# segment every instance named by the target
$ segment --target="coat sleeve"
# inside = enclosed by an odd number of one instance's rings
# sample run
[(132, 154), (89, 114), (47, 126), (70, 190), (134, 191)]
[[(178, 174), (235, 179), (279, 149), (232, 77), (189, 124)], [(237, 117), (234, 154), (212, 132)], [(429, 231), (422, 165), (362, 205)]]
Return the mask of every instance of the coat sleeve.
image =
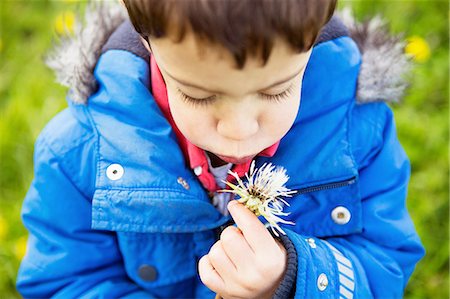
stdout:
[[(356, 113), (368, 118), (366, 124), (374, 130), (373, 141), (366, 140), (365, 144), (372, 143), (370, 148), (354, 154), (360, 156), (359, 180), (362, 204), (363, 229), (361, 233), (323, 239), (306, 237), (286, 229), (286, 234), (294, 245), (298, 256), (298, 262), (295, 280), (295, 298), (401, 298), (409, 278), (416, 264), (425, 253), (406, 208), (405, 202), (410, 171), (409, 161), (397, 139), (392, 113), (385, 104), (378, 103), (371, 107), (360, 107)], [(351, 138), (361, 138), (360, 142), (368, 138), (366, 133)]]
[[(68, 151), (63, 158), (57, 157), (52, 151), (48, 143), (42, 138), (38, 138), (35, 149), (35, 177), (25, 199), (22, 210), (23, 221), (29, 232), (27, 251), (19, 270), (17, 281), (17, 289), (24, 298), (47, 298), (52, 297), (77, 298), (105, 297), (109, 298), (126, 297), (152, 298), (150, 294), (146, 293), (130, 280), (125, 272), (123, 263), (114, 232), (98, 231), (90, 229), (91, 219), (91, 202), (80, 188), (70, 179), (76, 176), (68, 169), (63, 167), (63, 161), (74, 153)], [(84, 163), (80, 160), (76, 163)]]

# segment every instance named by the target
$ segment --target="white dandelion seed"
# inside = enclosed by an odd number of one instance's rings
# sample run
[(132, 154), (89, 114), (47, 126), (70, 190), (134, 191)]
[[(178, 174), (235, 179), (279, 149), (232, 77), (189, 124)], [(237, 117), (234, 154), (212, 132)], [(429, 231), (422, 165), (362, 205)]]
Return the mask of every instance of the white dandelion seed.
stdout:
[(293, 225), (293, 222), (284, 220), (279, 216), (286, 216), (290, 214), (283, 211), (283, 204), (290, 206), (282, 197), (290, 197), (297, 192), (284, 187), (289, 178), (284, 168), (280, 166), (276, 167), (270, 163), (263, 164), (259, 169), (254, 167), (256, 162), (252, 161), (249, 172), (246, 174), (247, 182), (244, 183), (239, 177), (238, 174), (230, 170), (228, 173), (232, 175), (237, 180), (237, 185), (224, 181), (225, 184), (229, 186), (232, 190), (220, 190), (220, 192), (228, 192), (236, 194), (240, 197), (238, 201), (244, 205), (257, 216), (262, 215), (268, 222), (270, 227), (276, 236), (279, 236), (277, 230), (284, 234), (286, 234), (277, 223), (289, 224)]

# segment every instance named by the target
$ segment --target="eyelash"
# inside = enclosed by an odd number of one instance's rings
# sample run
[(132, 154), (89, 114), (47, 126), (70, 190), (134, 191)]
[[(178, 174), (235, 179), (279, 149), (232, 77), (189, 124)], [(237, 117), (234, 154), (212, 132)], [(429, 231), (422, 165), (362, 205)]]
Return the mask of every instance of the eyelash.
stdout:
[[(215, 101), (217, 97), (216, 95), (205, 98), (200, 99), (191, 97), (182, 92), (179, 88), (178, 90), (177, 90), (181, 97), (183, 101), (194, 106), (194, 107), (201, 106), (206, 106), (210, 104), (214, 101)], [(293, 90), (295, 84), (292, 84), (288, 89), (279, 94), (274, 95), (260, 94), (261, 97), (265, 100), (276, 102), (280, 102), (288, 98)]]
[(205, 98), (200, 99), (191, 97), (182, 92), (179, 88), (178, 90), (177, 90), (183, 101), (184, 101), (189, 104), (195, 106), (193, 107), (202, 106), (206, 106), (211, 103), (216, 99), (216, 95)]

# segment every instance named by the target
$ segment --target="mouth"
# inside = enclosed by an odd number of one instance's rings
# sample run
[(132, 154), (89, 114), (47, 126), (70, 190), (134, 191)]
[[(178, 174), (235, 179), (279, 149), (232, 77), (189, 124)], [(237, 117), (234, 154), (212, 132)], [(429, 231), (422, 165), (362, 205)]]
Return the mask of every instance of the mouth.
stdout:
[(227, 156), (217, 155), (220, 159), (228, 163), (237, 164), (242, 164), (251, 161), (255, 156), (256, 155), (252, 155), (243, 157), (237, 157)]

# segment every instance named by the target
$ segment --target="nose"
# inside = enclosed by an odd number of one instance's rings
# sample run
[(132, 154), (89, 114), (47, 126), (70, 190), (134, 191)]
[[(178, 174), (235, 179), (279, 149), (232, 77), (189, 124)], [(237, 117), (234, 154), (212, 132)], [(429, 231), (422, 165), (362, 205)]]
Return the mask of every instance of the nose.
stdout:
[(247, 105), (242, 105), (236, 104), (231, 107), (223, 111), (220, 115), (219, 120), (217, 124), (217, 132), (222, 136), (228, 139), (238, 141), (243, 141), (248, 139), (257, 133), (259, 129), (258, 117), (256, 111)]

